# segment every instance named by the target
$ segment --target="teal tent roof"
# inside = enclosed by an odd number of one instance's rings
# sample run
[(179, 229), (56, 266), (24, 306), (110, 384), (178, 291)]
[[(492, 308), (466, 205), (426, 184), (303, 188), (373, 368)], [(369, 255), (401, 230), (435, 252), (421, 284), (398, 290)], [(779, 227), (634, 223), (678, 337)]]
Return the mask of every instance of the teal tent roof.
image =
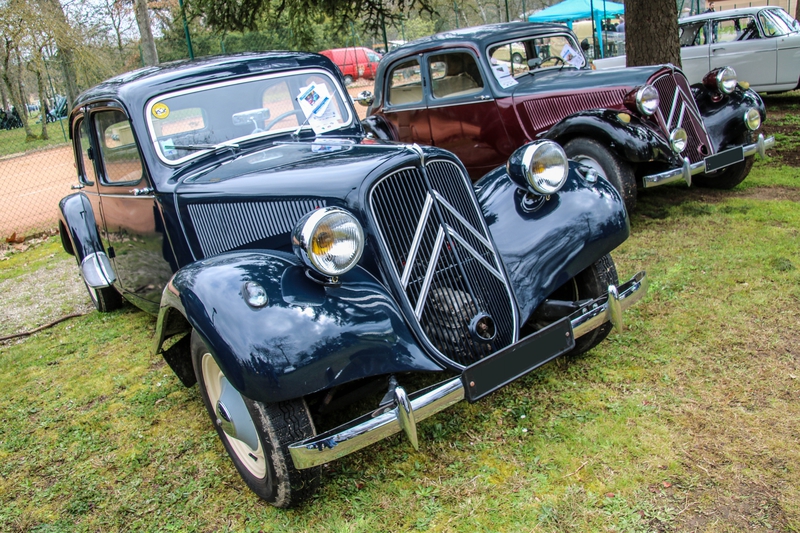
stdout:
[(593, 18), (591, 8), (593, 3), (595, 17), (610, 16), (624, 14), (624, 5), (618, 3), (605, 0), (564, 0), (564, 1), (533, 14), (528, 17), (528, 22), (562, 22)]

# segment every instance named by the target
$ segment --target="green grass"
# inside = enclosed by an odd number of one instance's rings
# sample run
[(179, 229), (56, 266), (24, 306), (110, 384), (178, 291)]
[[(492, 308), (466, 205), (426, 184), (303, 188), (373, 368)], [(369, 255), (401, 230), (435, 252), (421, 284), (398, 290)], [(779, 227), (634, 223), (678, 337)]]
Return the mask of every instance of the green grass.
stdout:
[[(68, 125), (65, 119), (61, 121), (47, 124), (47, 128), (49, 139), (45, 140), (38, 139), (34, 140), (26, 141), (26, 136), (24, 128), (19, 128), (11, 130), (0, 130), (0, 157), (48, 147), (62, 145), (68, 142)], [(41, 124), (34, 124), (35, 120), (30, 121), (32, 132), (38, 137), (41, 133)], [(62, 133), (62, 122), (65, 129)]]
[[(800, 449), (796, 425), (800, 415), (800, 190), (796, 170), (774, 160), (757, 164), (748, 180), (730, 192), (666, 186), (645, 191), (632, 218), (632, 236), (613, 254), (622, 277), (645, 268), (651, 281), (649, 296), (626, 314), (627, 329), (583, 357), (558, 360), (475, 404), (462, 403), (419, 424), (420, 450), (416, 452), (398, 435), (325, 467), (319, 496), (300, 509), (281, 512), (263, 503), (247, 490), (220, 445), (195, 388), (185, 389), (161, 359), (150, 353), (155, 320), (129, 307), (108, 315), (93, 313), (0, 348), (0, 530), (41, 532), (124, 531), (317, 531), (346, 532), (413, 531), (505, 532), (800, 531)], [(0, 281), (44, 265), (55, 251), (53, 240), (0, 262)]]

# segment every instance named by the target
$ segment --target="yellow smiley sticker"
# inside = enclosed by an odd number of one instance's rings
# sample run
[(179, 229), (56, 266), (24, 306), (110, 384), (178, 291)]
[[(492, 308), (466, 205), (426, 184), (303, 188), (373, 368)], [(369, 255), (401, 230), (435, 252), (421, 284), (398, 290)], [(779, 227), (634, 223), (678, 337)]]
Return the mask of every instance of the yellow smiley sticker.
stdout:
[(152, 107), (151, 111), (154, 117), (158, 119), (166, 119), (169, 115), (170, 111), (167, 105), (163, 103), (157, 103)]

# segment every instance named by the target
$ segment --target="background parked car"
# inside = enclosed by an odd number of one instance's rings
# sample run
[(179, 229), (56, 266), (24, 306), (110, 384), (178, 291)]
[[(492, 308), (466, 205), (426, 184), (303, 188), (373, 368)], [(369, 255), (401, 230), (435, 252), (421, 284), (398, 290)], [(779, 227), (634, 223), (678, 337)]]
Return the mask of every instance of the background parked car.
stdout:
[[(747, 82), (752, 89), (759, 92), (781, 92), (800, 88), (800, 24), (781, 8), (773, 7), (752, 7), (699, 14), (679, 20), (682, 70), (691, 84), (702, 83), (704, 76), (712, 69), (728, 66), (734, 68), (740, 80)], [(625, 56), (594, 60), (596, 69), (605, 69), (625, 66)]]
[[(475, 401), (564, 353), (582, 353), (603, 340), (614, 325), (621, 328), (624, 310), (644, 295), (647, 281), (642, 271), (621, 286), (610, 253), (629, 236), (629, 223), (621, 197), (607, 181), (569, 161), (556, 143), (541, 139), (514, 152), (508, 162), (487, 175), (476, 193), (462, 164), (449, 151), (367, 139), (337, 70), (328, 59), (315, 54), (278, 52), (210, 58), (151, 67), (113, 79), (79, 95), (69, 118), (80, 190), (60, 200), (60, 229), (64, 249), (75, 256), (88, 290), (99, 312), (119, 307), (122, 297), (157, 316), (155, 347), (186, 386), (198, 383), (202, 399), (222, 443), (245, 482), (257, 495), (282, 508), (310, 497), (319, 481), (320, 466), (402, 430), (418, 446), (417, 422), (463, 399)], [(330, 414), (356, 400), (365, 402), (367, 413), (337, 427)], [(414, 374), (439, 375), (445, 380), (407, 394)]]
[(370, 104), (365, 125), (377, 138), (434, 145), (454, 152), (463, 161), (474, 180), (504, 161), (520, 146), (535, 139), (549, 138), (563, 145), (568, 156), (588, 166), (611, 181), (622, 194), (629, 209), (635, 205), (637, 186), (654, 186), (681, 180), (709, 187), (730, 188), (742, 181), (750, 171), (754, 154), (763, 152), (773, 141), (756, 132), (765, 116), (764, 104), (756, 93), (738, 86), (731, 69), (716, 69), (708, 73), (708, 84), (691, 89), (682, 71), (668, 65), (609, 71), (591, 71), (574, 34), (565, 25), (510, 23), (461, 29), (420, 39), (386, 55), (379, 66), (374, 95), (364, 95), (360, 102)]
[(374, 79), (381, 57), (374, 51), (365, 47), (348, 47), (319, 51), (320, 54), (331, 59), (342, 72), (346, 85), (351, 84), (355, 80), (359, 78)]

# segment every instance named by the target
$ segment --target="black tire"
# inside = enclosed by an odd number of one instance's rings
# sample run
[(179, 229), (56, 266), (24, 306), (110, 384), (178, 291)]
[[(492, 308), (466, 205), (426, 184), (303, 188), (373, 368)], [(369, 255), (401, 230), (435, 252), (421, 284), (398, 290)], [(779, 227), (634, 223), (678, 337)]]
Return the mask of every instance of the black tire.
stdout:
[(191, 356), (201, 395), (219, 437), (240, 475), (252, 491), (275, 507), (286, 508), (298, 505), (313, 495), (319, 485), (320, 467), (298, 470), (294, 466), (288, 448), (289, 444), (315, 435), (316, 431), (305, 401), (301, 399), (269, 404), (253, 401), (240, 394), (257, 434), (258, 445), (255, 450), (244, 442), (226, 434), (220, 425), (210, 394), (217, 394), (222, 381), (214, 382), (216, 373), (225, 379), (203, 340), (193, 330), (191, 340)]
[(592, 139), (586, 138), (575, 138), (564, 145), (564, 150), (569, 158), (595, 169), (613, 185), (621, 195), (629, 213), (635, 208), (637, 197), (637, 183), (635, 175), (630, 165), (600, 143)]
[[(755, 156), (749, 156), (742, 161), (729, 166), (713, 173), (705, 174), (700, 174), (693, 177), (692, 183), (700, 187), (719, 189), (731, 189), (743, 181), (749, 173), (753, 165)], [(737, 140), (737, 144), (743, 144), (751, 142), (749, 135), (745, 135)]]
[(97, 311), (103, 313), (107, 313), (118, 309), (122, 306), (123, 302), (122, 298), (118, 291), (113, 286), (102, 288), (92, 288), (84, 281), (86, 287), (92, 301)]
[(345, 75), (344, 78), (344, 82), (346, 86), (347, 86), (351, 85), (354, 81), (353, 77), (349, 75)]
[(512, 55), (512, 62), (515, 64), (522, 64), (523, 62), (523, 55), (518, 52), (514, 52)]
[[(619, 282), (617, 272), (612, 257), (607, 254), (598, 260), (548, 296), (550, 300), (577, 301), (597, 298), (606, 293), (610, 284), (618, 286)], [(576, 339), (575, 347), (568, 354), (574, 356), (587, 352), (605, 339), (609, 334), (613, 326), (609, 321), (590, 332)], [(542, 328), (550, 322), (536, 318), (535, 312), (530, 323), (534, 330)]]

